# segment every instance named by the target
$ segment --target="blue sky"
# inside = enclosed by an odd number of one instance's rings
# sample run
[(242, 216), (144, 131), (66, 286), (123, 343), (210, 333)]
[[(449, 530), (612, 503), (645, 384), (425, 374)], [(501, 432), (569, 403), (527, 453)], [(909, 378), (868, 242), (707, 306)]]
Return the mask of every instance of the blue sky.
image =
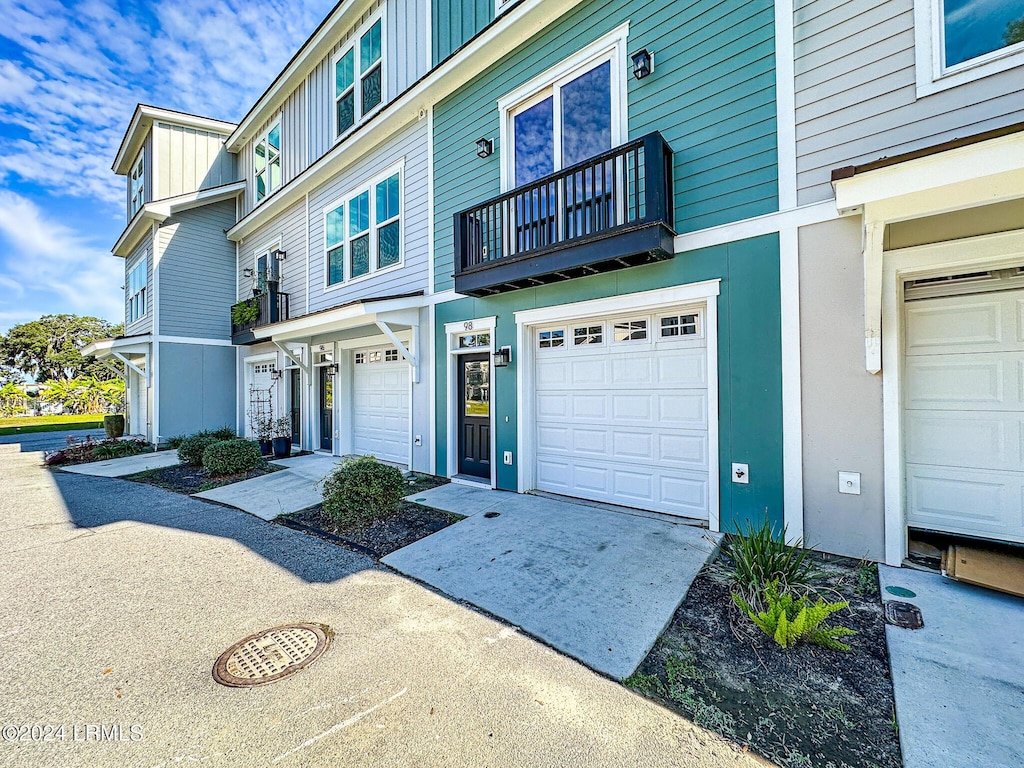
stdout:
[(237, 122), (333, 6), (336, 0), (230, 0), (116, 1), (0, 0), (0, 331), (47, 313), (69, 312), (95, 315), (114, 321), (123, 320), (123, 262), (108, 252), (125, 225), (125, 180), (109, 170), (121, 138), (138, 101)]

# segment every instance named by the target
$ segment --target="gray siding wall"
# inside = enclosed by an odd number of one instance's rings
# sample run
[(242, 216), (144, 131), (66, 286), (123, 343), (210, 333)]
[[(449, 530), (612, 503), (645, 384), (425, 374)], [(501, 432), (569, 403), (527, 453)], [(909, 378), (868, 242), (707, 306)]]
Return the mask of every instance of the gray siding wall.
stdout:
[[(282, 126), (283, 182), (287, 183), (334, 147), (333, 120), (334, 99), (331, 59), (337, 52), (351, 43), (356, 31), (385, 5), (384, 43), (385, 51), (385, 101), (392, 100), (426, 73), (429, 44), (429, 0), (376, 0), (338, 40), (329, 53), (313, 67), (303, 83), (289, 95), (279, 113)], [(262, 124), (238, 156), (240, 174), (249, 184), (246, 196), (246, 214), (255, 207), (252, 185), (252, 150), (255, 143), (277, 118), (276, 115)]]
[(237, 260), (237, 294), (239, 300), (249, 297), (255, 284), (254, 279), (244, 275), (244, 270), (254, 268), (256, 256), (279, 245), (288, 255), (279, 265), (281, 278), (279, 290), (289, 295), (289, 316), (294, 317), (304, 313), (306, 281), (305, 269), (306, 235), (304, 226), (305, 212), (305, 200), (301, 200), (261, 227), (239, 244)]
[[(237, 181), (234, 158), (222, 145), (228, 136), (167, 123), (157, 123), (151, 136), (155, 136), (158, 163), (156, 199), (161, 199)], [(147, 184), (151, 183), (152, 174), (150, 165), (147, 170)]]
[(159, 360), (159, 424), (161, 441), (172, 436), (225, 426), (236, 427), (235, 348), (230, 346), (218, 346), (195, 344), (160, 343)]
[(230, 339), (230, 306), (235, 302), (235, 246), (224, 237), (224, 230), (235, 224), (235, 202), (231, 200), (187, 210), (166, 221), (158, 231), (161, 254), (160, 268), (160, 331), (162, 335)]
[[(125, 317), (125, 335), (132, 335), (150, 333), (153, 328), (154, 293), (153, 289), (154, 283), (153, 277), (154, 271), (152, 241), (151, 231), (147, 231), (135, 248), (125, 261), (124, 289)], [(129, 282), (128, 277), (140, 259), (148, 255), (147, 276), (147, 305), (145, 315), (134, 323), (128, 325)]]
[(795, 74), (799, 204), (831, 199), (830, 172), (834, 168), (898, 154), (1024, 120), (1024, 72), (1020, 67), (917, 99), (915, 69), (913, 0), (851, 0), (842, 4), (826, 0), (797, 0), (795, 7)]
[[(391, 295), (427, 289), (428, 276), (428, 207), (427, 122), (424, 118), (412, 124), (374, 152), (323, 185), (310, 195), (309, 205), (310, 249), (310, 310), (315, 311), (343, 304), (356, 299)], [(404, 263), (400, 268), (347, 285), (326, 290), (324, 227), (324, 208), (354, 191), (372, 178), (400, 162), (404, 158), (405, 163), (403, 174), (402, 215), (402, 252)]]

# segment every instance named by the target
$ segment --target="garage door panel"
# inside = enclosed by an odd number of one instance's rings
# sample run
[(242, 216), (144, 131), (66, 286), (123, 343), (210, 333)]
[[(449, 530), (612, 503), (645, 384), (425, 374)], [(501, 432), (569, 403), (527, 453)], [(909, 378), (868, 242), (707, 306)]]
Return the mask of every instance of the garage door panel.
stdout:
[[(952, 297), (909, 303), (906, 315), (906, 348), (908, 354), (932, 354), (987, 350), (994, 351), (1003, 348), (1006, 308), (997, 295), (980, 297), (976, 296)], [(1015, 322), (1008, 327), (1012, 334), (1016, 327)]]
[(570, 362), (567, 360), (545, 359), (542, 365), (538, 365), (536, 372), (537, 384), (538, 388), (552, 389), (560, 385), (566, 385), (569, 380)]
[(640, 386), (654, 384), (654, 379), (652, 362), (649, 358), (633, 355), (618, 357), (610, 359), (611, 379), (608, 383), (612, 386)]
[(708, 443), (706, 433), (698, 433), (686, 434), (662, 434), (658, 436), (658, 458), (660, 462), (669, 465), (695, 469), (702, 469), (708, 466)]
[(639, 392), (635, 393), (620, 393), (612, 395), (611, 399), (612, 403), (611, 416), (615, 421), (651, 422), (655, 415), (656, 409), (656, 395), (651, 393)]
[(949, 356), (921, 357), (908, 360), (906, 368), (907, 378), (907, 407), (925, 409), (996, 409), (1017, 407), (1020, 403), (1018, 379), (1020, 368), (1015, 361), (1009, 361), (996, 356)]
[(610, 436), (606, 430), (581, 428), (577, 427), (571, 430), (572, 436), (572, 452), (585, 455), (608, 456)]
[(911, 411), (906, 416), (906, 458), (909, 463), (1024, 471), (1024, 415), (1017, 413), (1001, 413)]
[(408, 382), (408, 367), (404, 361), (381, 362), (383, 354), (376, 355), (376, 361), (370, 352), (381, 352), (380, 348), (355, 351), (364, 353), (362, 359), (368, 361), (353, 365), (352, 404), (352, 446), (355, 453), (373, 455), (380, 459), (402, 464), (408, 463), (410, 424)]
[(908, 523), (913, 526), (981, 535), (990, 535), (1014, 541), (1024, 541), (1024, 519), (1021, 512), (1024, 499), (1024, 480), (1019, 473), (975, 470), (957, 470), (914, 465), (907, 466)]
[(658, 398), (658, 421), (667, 426), (686, 429), (707, 429), (707, 391), (686, 391), (681, 393), (661, 394)]
[(681, 351), (674, 354), (669, 358), (657, 358), (657, 383), (662, 386), (666, 385), (676, 387), (707, 389), (707, 379), (706, 349), (701, 348), (693, 350)]
[(602, 394), (577, 394), (571, 398), (571, 411), (570, 415), (573, 419), (602, 420), (608, 418), (612, 397)]
[(678, 514), (699, 519), (706, 516), (709, 500), (707, 475), (702, 473), (698, 475), (670, 475), (662, 474), (659, 479), (659, 497), (666, 508)]
[(567, 394), (551, 393), (544, 393), (537, 396), (537, 414), (540, 419), (559, 419), (568, 417), (570, 414), (570, 398)]
[(613, 458), (618, 459), (636, 459), (646, 461), (652, 461), (656, 459), (654, 447), (654, 436), (649, 433), (622, 431), (617, 430), (612, 432)]

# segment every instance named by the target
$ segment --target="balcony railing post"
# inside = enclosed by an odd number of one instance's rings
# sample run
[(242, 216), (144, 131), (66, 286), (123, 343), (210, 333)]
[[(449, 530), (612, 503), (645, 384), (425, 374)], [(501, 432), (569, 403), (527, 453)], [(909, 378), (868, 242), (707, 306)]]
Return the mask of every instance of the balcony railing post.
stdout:
[(457, 270), (465, 269), (468, 266), (467, 259), (468, 252), (466, 239), (467, 235), (467, 214), (455, 214), (454, 219), (454, 262)]
[(666, 164), (664, 159), (666, 154), (664, 141), (659, 133), (651, 133), (643, 137), (644, 167), (645, 221), (655, 221), (664, 220), (668, 206), (667, 201)]

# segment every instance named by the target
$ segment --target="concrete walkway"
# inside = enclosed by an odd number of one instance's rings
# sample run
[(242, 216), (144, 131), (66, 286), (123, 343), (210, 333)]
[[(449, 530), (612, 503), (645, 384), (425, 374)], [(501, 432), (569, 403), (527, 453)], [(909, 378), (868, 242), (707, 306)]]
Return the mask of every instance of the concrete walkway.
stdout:
[[(519, 633), (344, 549), (239, 512), (141, 484), (44, 470), (38, 454), (0, 453), (0, 551), (5, 565), (0, 571), (0, 724), (65, 726), (64, 741), (0, 743), (0, 766), (83, 768), (203, 766), (241, 768), (252, 766), (502, 766), (754, 768), (765, 762)], [(224, 688), (210, 679), (213, 662), (224, 649), (255, 631), (294, 621), (324, 622), (334, 630), (333, 644), (319, 660), (293, 677), (250, 690)], [(122, 741), (75, 740), (73, 726), (121, 727)]]
[[(917, 631), (886, 626), (904, 768), (935, 768), (939, 766), (984, 766), (988, 768), (1019, 768), (1024, 762), (1024, 599), (946, 579), (939, 574), (880, 566), (879, 573), (883, 599), (910, 602), (921, 609), (925, 626)], [(915, 597), (897, 597), (884, 590), (893, 585), (914, 591)]]
[(271, 520), (279, 515), (303, 510), (320, 503), (321, 495), (317, 483), (337, 466), (341, 459), (337, 457), (314, 454), (305, 456), (272, 461), (273, 464), (287, 467), (287, 469), (196, 494), (197, 497), (240, 509), (265, 520)]
[(59, 467), (63, 471), (78, 474), (111, 478), (122, 477), (153, 469), (175, 466), (180, 463), (176, 451), (167, 450), (114, 459), (64, 467)]
[(447, 485), (407, 498), (469, 518), (383, 558), (383, 563), (506, 620), (599, 671), (619, 680), (635, 671), (666, 626), (699, 570), (714, 552), (721, 535), (661, 518), (633, 515), (533, 496)]

